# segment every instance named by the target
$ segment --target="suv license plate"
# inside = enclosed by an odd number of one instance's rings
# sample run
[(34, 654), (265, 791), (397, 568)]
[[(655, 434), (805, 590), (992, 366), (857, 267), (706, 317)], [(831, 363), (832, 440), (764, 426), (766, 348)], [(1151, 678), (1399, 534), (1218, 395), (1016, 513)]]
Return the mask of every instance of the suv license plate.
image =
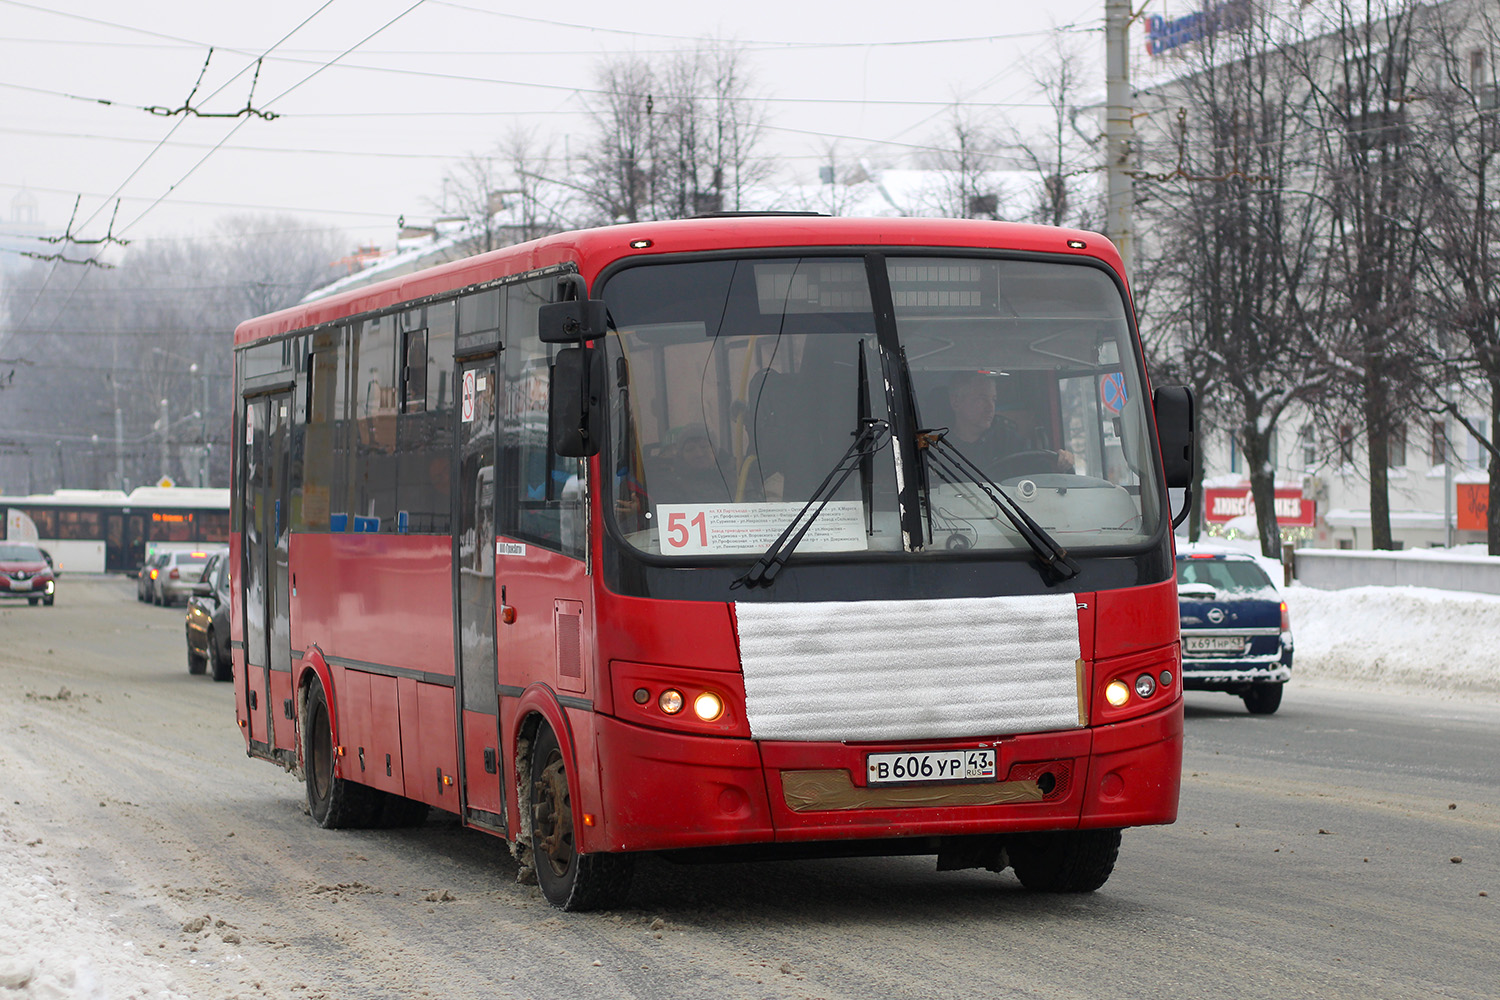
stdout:
[(867, 784), (872, 785), (897, 783), (975, 781), (994, 781), (996, 777), (996, 752), (992, 749), (886, 753), (867, 755)]
[(1189, 652), (1243, 652), (1246, 647), (1246, 639), (1241, 636), (1214, 636), (1202, 637), (1184, 636), (1184, 649)]

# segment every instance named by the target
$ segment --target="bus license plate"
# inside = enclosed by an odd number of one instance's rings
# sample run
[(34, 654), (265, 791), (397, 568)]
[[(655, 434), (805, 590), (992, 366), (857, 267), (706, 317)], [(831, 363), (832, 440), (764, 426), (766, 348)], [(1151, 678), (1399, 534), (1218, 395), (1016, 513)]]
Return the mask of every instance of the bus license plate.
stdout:
[(993, 781), (996, 777), (996, 755), (994, 749), (970, 749), (962, 750), (870, 754), (867, 758), (867, 783), (871, 785), (895, 783), (972, 781)]
[(1186, 652), (1243, 652), (1246, 646), (1246, 638), (1239, 636), (1217, 636), (1199, 637), (1185, 636), (1184, 640)]

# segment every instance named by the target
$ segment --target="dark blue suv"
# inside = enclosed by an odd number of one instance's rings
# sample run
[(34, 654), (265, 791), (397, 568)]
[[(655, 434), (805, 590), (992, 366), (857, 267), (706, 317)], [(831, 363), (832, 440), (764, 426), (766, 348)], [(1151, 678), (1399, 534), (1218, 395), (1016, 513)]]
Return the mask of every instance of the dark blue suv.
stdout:
[(1293, 643), (1286, 603), (1262, 567), (1248, 554), (1220, 551), (1196, 551), (1185, 545), (1176, 560), (1183, 656), (1183, 683), (1186, 690), (1222, 691), (1240, 696), (1251, 714), (1272, 714), (1279, 708), (1284, 684), (1291, 676)]

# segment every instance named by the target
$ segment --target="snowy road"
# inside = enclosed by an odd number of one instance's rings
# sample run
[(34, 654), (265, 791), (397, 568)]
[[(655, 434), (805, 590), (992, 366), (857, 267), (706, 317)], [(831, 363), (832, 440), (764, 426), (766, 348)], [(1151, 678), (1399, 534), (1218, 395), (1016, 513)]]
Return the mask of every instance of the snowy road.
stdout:
[(933, 872), (931, 858), (680, 867), (647, 859), (630, 910), (600, 915), (560, 915), (516, 878), (503, 844), (438, 816), (416, 831), (319, 831), (302, 812), (302, 785), (266, 763), (248, 760), (234, 725), (230, 686), (186, 673), (180, 612), (136, 604), (131, 581), (66, 580), (56, 608), (0, 607), (0, 1000), (147, 997), (401, 998), (538, 997), (837, 998), (972, 997), (1495, 997), (1500, 919), (1500, 705), (1293, 684), (1279, 715), (1253, 718), (1230, 696), (1191, 694), (1181, 817), (1174, 827), (1127, 831), (1117, 873), (1099, 894), (1058, 899), (1024, 893), (1009, 874)]

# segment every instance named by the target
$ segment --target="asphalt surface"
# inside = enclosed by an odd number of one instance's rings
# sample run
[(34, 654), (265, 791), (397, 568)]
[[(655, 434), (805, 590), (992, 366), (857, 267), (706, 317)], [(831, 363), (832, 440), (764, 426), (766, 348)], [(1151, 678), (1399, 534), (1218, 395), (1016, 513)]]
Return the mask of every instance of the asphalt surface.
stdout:
[(231, 686), (187, 673), (181, 611), (137, 604), (131, 580), (63, 579), (56, 607), (0, 606), (0, 820), (18, 839), (41, 841), (83, 905), (170, 968), (180, 991), (192, 997), (877, 998), (961, 997), (1496, 998), (1500, 983), (1500, 705), (1291, 686), (1278, 715), (1253, 717), (1230, 695), (1190, 694), (1181, 814), (1175, 826), (1126, 831), (1116, 874), (1097, 894), (1055, 897), (1025, 892), (1009, 873), (935, 872), (931, 857), (690, 866), (644, 859), (629, 908), (606, 914), (561, 914), (517, 879), (506, 846), (439, 813), (417, 830), (319, 831), (304, 814), (302, 784), (272, 765), (247, 759), (233, 717)]

